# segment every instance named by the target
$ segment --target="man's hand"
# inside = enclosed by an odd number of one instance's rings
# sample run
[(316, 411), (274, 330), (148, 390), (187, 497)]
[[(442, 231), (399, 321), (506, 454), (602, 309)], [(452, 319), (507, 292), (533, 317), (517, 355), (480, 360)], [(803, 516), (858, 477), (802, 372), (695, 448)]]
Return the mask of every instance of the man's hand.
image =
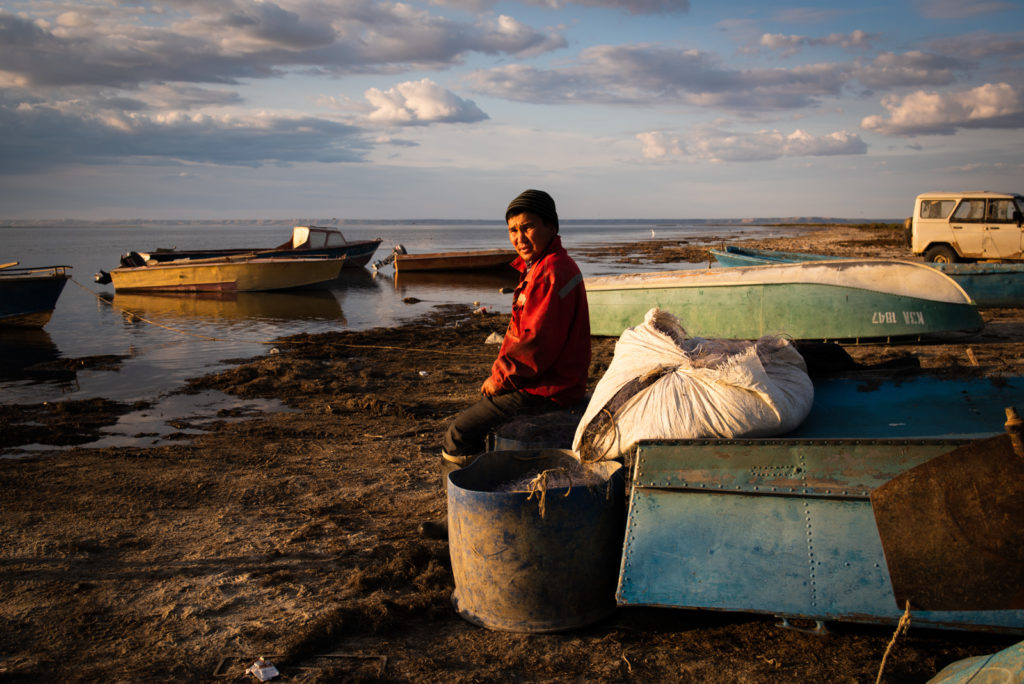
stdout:
[(497, 383), (495, 383), (492, 377), (488, 377), (483, 384), (481, 388), (481, 393), (486, 396), (495, 396), (500, 393), (500, 389)]

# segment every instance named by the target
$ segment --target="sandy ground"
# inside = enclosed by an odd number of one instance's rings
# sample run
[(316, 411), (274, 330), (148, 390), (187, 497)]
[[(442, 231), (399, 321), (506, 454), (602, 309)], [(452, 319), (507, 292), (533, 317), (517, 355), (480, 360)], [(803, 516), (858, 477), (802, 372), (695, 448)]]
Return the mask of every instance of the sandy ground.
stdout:
[[(57, 455), (0, 460), (0, 679), (7, 681), (243, 681), (245, 668), (261, 655), (276, 663), (283, 681), (497, 681), (874, 682), (893, 626), (830, 624), (825, 636), (784, 629), (772, 615), (625, 607), (595, 625), (561, 634), (508, 634), (475, 627), (454, 614), (450, 602), (453, 585), (447, 542), (419, 535), (419, 522), (443, 517), (445, 504), (439, 487), (439, 438), (451, 416), (474, 399), (497, 348), (482, 341), (507, 325), (507, 316), (473, 316), (469, 307), (449, 307), (401, 328), (293, 337), (273, 353), (190, 383), (183, 391), (218, 389), (239, 396), (281, 398), (293, 411), (219, 422), (196, 439), (182, 434), (179, 444), (143, 449), (70, 449)], [(988, 310), (983, 333), (943, 344), (848, 347), (849, 355), (864, 365), (911, 357), (927, 372), (984, 375), (1024, 375), (1024, 316), (1020, 310)], [(113, 402), (92, 401), (39, 405), (0, 405), (0, 445), (84, 443), (130, 408)], [(953, 660), (997, 651), (1021, 637), (915, 628), (897, 641), (886, 663), (882, 682), (925, 682)], [(798, 236), (749, 244), (841, 254), (906, 255), (900, 229), (819, 227), (801, 230)], [(671, 260), (706, 261), (706, 246), (723, 240), (721, 233), (683, 244), (655, 241), (600, 251), (601, 257), (655, 264)], [(610, 361), (615, 340), (594, 338), (593, 384)]]

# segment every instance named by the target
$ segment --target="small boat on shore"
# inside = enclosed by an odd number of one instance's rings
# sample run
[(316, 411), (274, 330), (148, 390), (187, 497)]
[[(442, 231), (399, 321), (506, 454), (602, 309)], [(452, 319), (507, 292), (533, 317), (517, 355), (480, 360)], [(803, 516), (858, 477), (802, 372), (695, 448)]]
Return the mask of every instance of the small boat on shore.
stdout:
[(97, 282), (104, 282), (104, 277), (109, 277), (116, 291), (161, 291), (194, 292), (220, 291), (251, 292), (281, 290), (320, 285), (336, 279), (339, 275), (345, 259), (320, 257), (292, 258), (245, 255), (236, 257), (222, 257), (207, 259), (186, 259), (178, 261), (112, 269), (108, 274), (101, 272), (97, 277)]
[(42, 328), (48, 323), (61, 293), (70, 276), (66, 273), (70, 266), (63, 265), (27, 268), (14, 268), (20, 262), (12, 262), (0, 265), (0, 326)]
[[(389, 258), (393, 263), (395, 273), (423, 272), (434, 271), (442, 272), (461, 271), (490, 271), (507, 269), (512, 272), (511, 263), (518, 255), (512, 249), (499, 249), (408, 254), (399, 244)], [(386, 265), (386, 260), (377, 266)]]
[(627, 274), (586, 279), (592, 335), (619, 336), (625, 329), (639, 324), (648, 310), (657, 307), (677, 315), (689, 335), (714, 338), (755, 339), (768, 334), (783, 335), (795, 340), (857, 341), (883, 339), (920, 338), (939, 333), (959, 331), (976, 332), (984, 326), (974, 302), (955, 281), (939, 271), (917, 263), (894, 260), (874, 259), (790, 263), (778, 265)]
[[(924, 262), (926, 266), (939, 270), (953, 279), (963, 288), (979, 307), (1024, 307), (1024, 263), (990, 263), (986, 262), (970, 263), (950, 263)], [(829, 255), (756, 249), (729, 245), (723, 248), (708, 250), (722, 267), (728, 267), (792, 263), (807, 261), (832, 261), (845, 258)]]
[(263, 257), (312, 257), (345, 258), (344, 267), (361, 267), (367, 265), (383, 239), (348, 241), (339, 230), (315, 226), (294, 226), (291, 240), (275, 247), (267, 248), (217, 248), (193, 250), (161, 249), (145, 252), (129, 252), (121, 256), (121, 266), (127, 267), (144, 265), (149, 262), (160, 262), (179, 261), (183, 259), (206, 259), (231, 256), (252, 255)]

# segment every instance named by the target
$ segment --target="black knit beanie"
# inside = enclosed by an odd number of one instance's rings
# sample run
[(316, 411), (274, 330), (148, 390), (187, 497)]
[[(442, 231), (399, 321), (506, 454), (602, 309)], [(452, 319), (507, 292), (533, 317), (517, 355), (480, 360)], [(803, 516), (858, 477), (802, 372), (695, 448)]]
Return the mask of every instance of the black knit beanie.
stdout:
[(541, 190), (527, 189), (517, 196), (508, 206), (505, 216), (507, 222), (510, 217), (521, 213), (528, 212), (541, 217), (557, 234), (559, 225), (555, 202), (549, 194)]

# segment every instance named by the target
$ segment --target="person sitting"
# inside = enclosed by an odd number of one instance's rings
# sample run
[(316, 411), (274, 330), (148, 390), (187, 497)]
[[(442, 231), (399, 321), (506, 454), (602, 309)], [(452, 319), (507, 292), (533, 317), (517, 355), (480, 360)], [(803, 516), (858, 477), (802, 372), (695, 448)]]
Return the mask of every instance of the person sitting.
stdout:
[(487, 437), (492, 430), (515, 416), (528, 412), (555, 410), (578, 403), (585, 395), (591, 357), (589, 311), (582, 273), (561, 244), (557, 211), (553, 198), (543, 190), (527, 189), (511, 201), (505, 215), (509, 238), (518, 256), (511, 265), (520, 271), (520, 280), (513, 294), (512, 315), (502, 345), (488, 377), (481, 386), (482, 397), (456, 416), (445, 433), (442, 443), (442, 475), (446, 492), (448, 473), (469, 464), (485, 450)]

